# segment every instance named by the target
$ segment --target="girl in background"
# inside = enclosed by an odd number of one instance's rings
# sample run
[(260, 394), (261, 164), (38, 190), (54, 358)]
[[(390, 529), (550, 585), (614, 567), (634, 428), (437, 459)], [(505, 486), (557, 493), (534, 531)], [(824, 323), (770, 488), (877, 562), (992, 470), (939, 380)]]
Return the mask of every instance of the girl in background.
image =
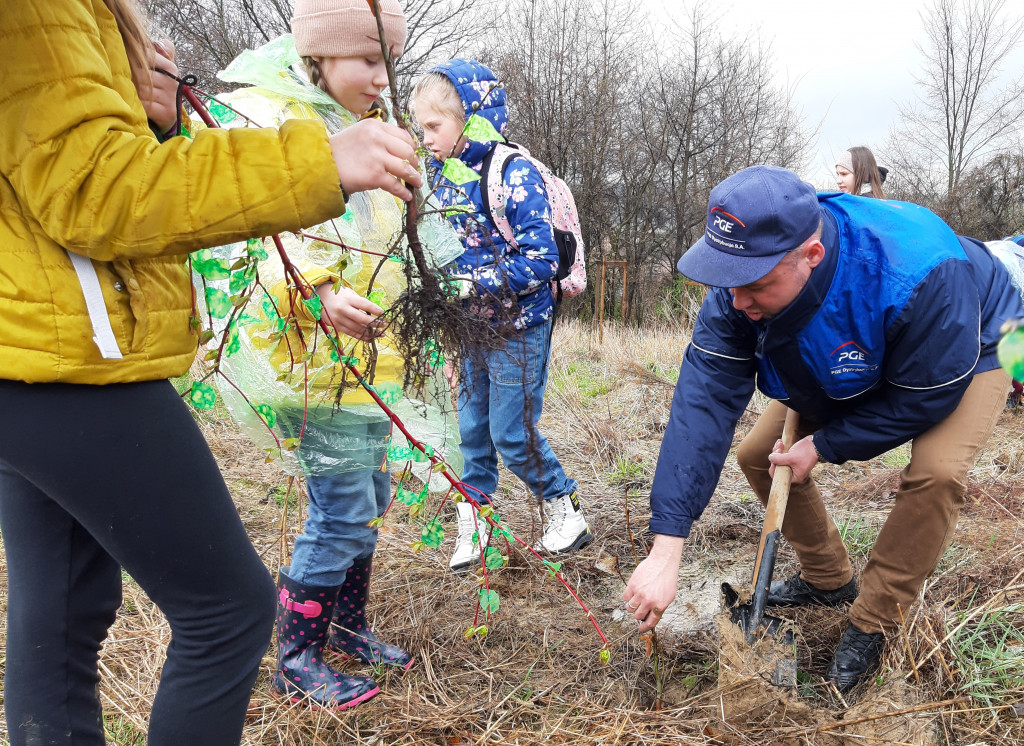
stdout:
[(888, 170), (878, 166), (872, 152), (865, 146), (855, 146), (843, 152), (835, 164), (837, 185), (841, 192), (858, 195), (868, 196), (880, 199), (885, 199), (885, 194), (882, 187)]

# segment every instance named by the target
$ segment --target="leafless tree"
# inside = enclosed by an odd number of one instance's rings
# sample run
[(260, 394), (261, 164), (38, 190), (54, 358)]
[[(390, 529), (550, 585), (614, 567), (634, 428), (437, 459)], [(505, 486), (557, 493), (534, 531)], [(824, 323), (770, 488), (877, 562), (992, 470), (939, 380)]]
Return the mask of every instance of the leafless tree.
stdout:
[(948, 216), (954, 212), (957, 192), (965, 175), (998, 153), (1019, 126), (1024, 110), (1024, 77), (1019, 76), (1003, 86), (998, 85), (1004, 63), (1020, 42), (1024, 28), (1024, 18), (1005, 14), (1006, 0), (937, 0), (923, 16), (925, 40), (919, 47), (926, 60), (925, 72), (917, 79), (920, 89), (918, 100), (900, 108), (901, 124), (893, 130), (887, 149), (887, 159), (894, 166), (903, 189)]
[[(216, 73), (244, 50), (258, 46), (289, 31), (295, 0), (146, 0), (146, 8), (155, 26), (177, 45), (179, 69), (197, 74), (206, 90), (216, 91), (224, 87), (216, 78)], [(494, 0), (403, 0), (409, 31), (405, 53), (399, 61), (397, 72), (402, 83), (400, 95), (407, 93), (410, 85), (429, 64), (463, 53), (488, 31), (492, 23)]]

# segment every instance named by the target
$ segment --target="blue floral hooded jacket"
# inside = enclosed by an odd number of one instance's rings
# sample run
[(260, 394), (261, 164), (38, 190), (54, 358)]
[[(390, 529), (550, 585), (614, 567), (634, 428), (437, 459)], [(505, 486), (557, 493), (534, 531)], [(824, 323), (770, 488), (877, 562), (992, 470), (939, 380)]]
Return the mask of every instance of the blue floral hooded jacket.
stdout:
[[(550, 286), (558, 268), (558, 252), (551, 225), (549, 200), (540, 172), (526, 159), (514, 158), (505, 173), (506, 213), (515, 237), (515, 247), (505, 241), (485, 209), (479, 179), (458, 185), (441, 174), (442, 163), (433, 162), (438, 171), (435, 183), (437, 197), (444, 207), (459, 207), (449, 217), (466, 249), (456, 263), (456, 274), (473, 278), (473, 295), (501, 297), (511, 292), (517, 299), (518, 314), (513, 322), (519, 330), (536, 326), (553, 317), (554, 301)], [(496, 87), (497, 77), (487, 66), (473, 60), (455, 59), (431, 69), (445, 75), (455, 86), (463, 103), (466, 117), (476, 114), (488, 120), (504, 136), (508, 119), (504, 88)], [(480, 173), (483, 160), (497, 143), (468, 140), (458, 158), (473, 171)]]

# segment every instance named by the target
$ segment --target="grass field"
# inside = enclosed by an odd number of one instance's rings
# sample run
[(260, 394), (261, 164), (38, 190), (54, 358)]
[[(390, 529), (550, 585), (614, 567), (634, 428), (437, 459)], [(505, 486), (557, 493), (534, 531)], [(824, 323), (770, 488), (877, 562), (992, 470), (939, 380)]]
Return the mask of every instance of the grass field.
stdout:
[[(570, 475), (577, 478), (597, 541), (561, 565), (611, 642), (610, 664), (600, 662), (601, 642), (582, 610), (554, 580), (515, 551), (508, 566), (489, 576), (503, 599), (484, 640), (463, 638), (473, 619), (477, 579), (448, 572), (453, 519), (446, 507), (448, 538), (439, 550), (410, 551), (423, 521), (410, 519), (404, 506), (395, 505), (381, 530), (369, 615), (379, 634), (414, 651), (418, 664), (408, 673), (379, 672), (382, 694), (354, 711), (337, 715), (279, 702), (267, 690), (274, 661), (269, 643), (242, 742), (251, 746), (334, 744), (672, 744), (689, 743), (794, 744), (871, 743), (1008, 744), (1024, 742), (1024, 521), (1024, 452), (1021, 436), (1024, 415), (1007, 411), (971, 474), (967, 500), (953, 544), (907, 616), (905, 627), (889, 639), (880, 673), (848, 703), (829, 691), (821, 678), (846, 620), (839, 610), (805, 610), (789, 613), (801, 632), (797, 645), (800, 691), (785, 707), (757, 708), (723, 720), (724, 702), (739, 683), (724, 683), (714, 629), (695, 607), (727, 578), (748, 579), (763, 511), (730, 456), (712, 505), (687, 542), (676, 616), (694, 620), (645, 641), (621, 617), (621, 587), (649, 542), (647, 496), (687, 335), (684, 329), (635, 330), (607, 327), (602, 345), (589, 326), (569, 322), (557, 328), (543, 429)], [(127, 577), (124, 607), (103, 651), (103, 696), (110, 744), (143, 745), (147, 713), (170, 632), (160, 613)], [(205, 415), (201, 421), (252, 539), (271, 572), (286, 561), (304, 503), (285, 476), (221, 417)], [(818, 468), (816, 476), (859, 570), (891, 503), (907, 449), (898, 449), (870, 462)], [(526, 537), (539, 531), (526, 492), (505, 472), (495, 502), (507, 523)], [(796, 568), (792, 552), (784, 546), (775, 576), (784, 577)], [(739, 425), (737, 443), (765, 402), (755, 399)]]

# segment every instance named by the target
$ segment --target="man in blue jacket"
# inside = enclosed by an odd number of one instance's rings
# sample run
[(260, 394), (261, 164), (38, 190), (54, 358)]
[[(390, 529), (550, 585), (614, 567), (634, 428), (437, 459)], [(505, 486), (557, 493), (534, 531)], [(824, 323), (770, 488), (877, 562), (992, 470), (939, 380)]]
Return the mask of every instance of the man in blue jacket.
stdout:
[[(964, 498), (966, 474), (994, 427), (1010, 384), (994, 357), (1001, 322), (1024, 311), (1006, 270), (978, 241), (959, 237), (934, 214), (917, 205), (838, 194), (818, 194), (786, 169), (761, 166), (746, 169), (721, 182), (710, 195), (706, 234), (682, 257), (677, 268), (685, 275), (713, 287), (701, 309), (690, 346), (686, 351), (650, 495), (655, 545), (628, 582), (623, 598), (644, 632), (654, 627), (675, 595), (682, 544), (713, 494), (738, 421), (756, 387), (773, 400), (738, 449), (738, 462), (762, 502), (767, 502), (773, 465), (791, 465), (794, 475), (783, 531), (802, 564), (795, 577), (771, 584), (770, 604), (850, 604), (848, 626), (829, 669), (829, 677), (843, 692), (853, 688), (879, 659), (885, 632), (897, 626), (950, 542)], [(911, 462), (902, 473), (900, 488), (865, 569), (859, 595), (846, 549), (810, 475), (816, 463), (867, 460), (911, 440)], [(802, 417), (797, 442), (787, 454), (775, 453), (787, 406)]]

